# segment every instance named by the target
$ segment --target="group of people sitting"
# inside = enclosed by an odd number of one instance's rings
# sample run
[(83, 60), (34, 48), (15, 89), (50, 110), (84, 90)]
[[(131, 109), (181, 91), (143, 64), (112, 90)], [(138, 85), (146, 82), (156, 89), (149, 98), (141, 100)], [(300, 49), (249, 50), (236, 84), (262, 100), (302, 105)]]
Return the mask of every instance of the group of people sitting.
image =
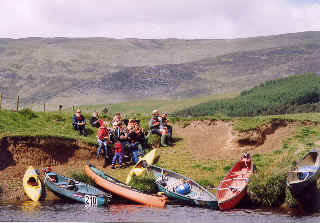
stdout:
[[(147, 140), (150, 134), (158, 134), (161, 138), (161, 146), (165, 147), (172, 144), (172, 128), (168, 122), (168, 115), (164, 113), (162, 115), (157, 109), (152, 112), (153, 116), (149, 122), (150, 131), (146, 132), (144, 130), (140, 124), (140, 120), (129, 119), (123, 119), (120, 113), (117, 112), (110, 124), (106, 121), (99, 118), (98, 112), (94, 112), (90, 120), (91, 126), (98, 128), (97, 133), (98, 148), (96, 157), (98, 158), (104, 151), (104, 159), (105, 161), (103, 166), (106, 167), (108, 160), (112, 160), (112, 168), (115, 169), (117, 162), (122, 169), (123, 165), (124, 159), (129, 159), (136, 163), (138, 162), (140, 157), (143, 156), (147, 145)], [(81, 114), (81, 110), (78, 108), (73, 118), (73, 125), (75, 130), (79, 131), (81, 135), (86, 135), (85, 127), (86, 123), (85, 117)]]

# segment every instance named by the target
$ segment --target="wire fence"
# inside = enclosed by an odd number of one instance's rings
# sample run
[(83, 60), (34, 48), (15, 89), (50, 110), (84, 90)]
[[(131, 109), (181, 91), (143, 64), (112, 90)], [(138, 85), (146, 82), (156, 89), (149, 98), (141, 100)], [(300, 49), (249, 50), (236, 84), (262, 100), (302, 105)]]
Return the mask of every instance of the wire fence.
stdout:
[(1, 93), (0, 94), (0, 109), (4, 110), (19, 111), (26, 108), (30, 109), (34, 111), (42, 112), (61, 111), (67, 111), (69, 112), (77, 110), (79, 107), (85, 113), (90, 113), (96, 111), (96, 109), (89, 106), (88, 107), (75, 104), (70, 106), (70, 104), (56, 104), (45, 102), (40, 103), (39, 101), (35, 102), (33, 102), (29, 100), (28, 101), (24, 100), (21, 96), (11, 97), (5, 94)]
[[(23, 109), (28, 108), (35, 111), (40, 111), (44, 112), (49, 111), (62, 111), (63, 107), (63, 105), (51, 104), (45, 102), (41, 103), (28, 103), (23, 101), (23, 100), (24, 99), (19, 96), (14, 97), (10, 97), (2, 93), (0, 93), (0, 109), (7, 110), (15, 111), (19, 111)], [(75, 106), (72, 106), (72, 110), (76, 110)]]

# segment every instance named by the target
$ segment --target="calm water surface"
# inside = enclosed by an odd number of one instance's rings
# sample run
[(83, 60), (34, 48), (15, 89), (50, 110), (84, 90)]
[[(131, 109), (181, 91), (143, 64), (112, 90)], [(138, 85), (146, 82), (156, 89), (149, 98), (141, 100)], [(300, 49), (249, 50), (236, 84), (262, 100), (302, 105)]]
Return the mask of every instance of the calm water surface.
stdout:
[(185, 223), (192, 222), (209, 223), (213, 222), (218, 223), (222, 222), (245, 223), (254, 223), (277, 222), (283, 223), (304, 222), (320, 222), (320, 214), (315, 214), (310, 216), (298, 217), (294, 217), (289, 215), (261, 210), (236, 210), (224, 212), (201, 208), (176, 205), (169, 205), (165, 208), (155, 208), (130, 204), (131, 205), (112, 204), (107, 207), (88, 207), (82, 204), (72, 203), (52, 202), (34, 202), (29, 201), (11, 204), (7, 203), (0, 204), (0, 221), (83, 221), (126, 222), (181, 222)]

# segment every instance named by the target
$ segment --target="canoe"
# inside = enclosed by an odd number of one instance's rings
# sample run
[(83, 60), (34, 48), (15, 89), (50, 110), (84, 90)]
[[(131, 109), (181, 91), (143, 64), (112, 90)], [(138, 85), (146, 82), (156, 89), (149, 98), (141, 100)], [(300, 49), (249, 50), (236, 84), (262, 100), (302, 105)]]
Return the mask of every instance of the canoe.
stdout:
[(85, 172), (90, 178), (94, 180), (96, 184), (105, 189), (108, 191), (132, 201), (143, 204), (151, 206), (159, 207), (163, 207), (165, 206), (167, 201), (167, 197), (165, 196), (160, 196), (148, 194), (142, 192), (121, 182), (114, 178), (113, 178), (95, 167), (93, 165), (89, 164), (90, 165), (85, 165)]
[(160, 191), (165, 193), (168, 197), (182, 202), (188, 204), (193, 205), (215, 209), (217, 209), (217, 200), (214, 194), (213, 194), (208, 191), (203, 187), (191, 179), (187, 177), (172, 171), (153, 165), (149, 165), (148, 170), (152, 171), (156, 179), (156, 183)]
[(142, 176), (143, 172), (144, 174), (146, 170), (144, 162), (145, 163), (149, 165), (153, 164), (154, 160), (155, 160), (156, 156), (157, 149), (154, 149), (149, 152), (143, 157), (139, 159), (139, 160), (131, 170), (128, 175), (126, 180), (126, 184), (129, 184), (132, 179), (133, 176)]
[(61, 198), (66, 198), (75, 201), (87, 204), (93, 206), (102, 206), (108, 204), (112, 197), (112, 195), (104, 192), (88, 184), (74, 180), (74, 179), (55, 173), (57, 172), (50, 171), (45, 174), (45, 182), (46, 186), (56, 195)]
[(287, 185), (290, 189), (293, 194), (293, 195), (297, 195), (304, 191), (305, 187), (306, 188), (312, 183), (317, 182), (315, 181), (319, 178), (320, 172), (320, 160), (319, 151), (313, 149), (296, 164), (288, 173), (287, 181)]
[(26, 171), (23, 178), (23, 187), (26, 194), (31, 200), (35, 201), (39, 201), (41, 197), (42, 193), (42, 184), (39, 175), (35, 169), (31, 166), (29, 166), (29, 167)]
[(241, 158), (233, 167), (228, 174), (220, 183), (217, 194), (218, 201), (218, 205), (220, 210), (226, 210), (234, 208), (245, 196), (248, 183), (250, 178), (253, 173), (253, 162), (249, 154), (244, 154)]

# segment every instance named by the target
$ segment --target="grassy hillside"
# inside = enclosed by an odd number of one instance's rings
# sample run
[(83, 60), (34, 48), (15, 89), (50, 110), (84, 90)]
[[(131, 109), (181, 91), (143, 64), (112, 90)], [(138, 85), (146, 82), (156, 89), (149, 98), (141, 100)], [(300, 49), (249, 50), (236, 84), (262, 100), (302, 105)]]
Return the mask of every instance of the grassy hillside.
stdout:
[(221, 114), (229, 116), (251, 116), (268, 115), (292, 113), (311, 112), (320, 112), (320, 76), (313, 74), (306, 74), (304, 75), (298, 75), (266, 82), (249, 90), (241, 92), (240, 96), (230, 99), (215, 100), (201, 104), (176, 112), (176, 115), (189, 116), (200, 116), (217, 114)]
[[(185, 99), (161, 100), (156, 100), (150, 99), (134, 101), (120, 103), (110, 104), (102, 105), (104, 104), (92, 105), (80, 105), (79, 107), (86, 112), (101, 111), (105, 108), (109, 109), (108, 110), (108, 114), (114, 115), (116, 112), (120, 112), (123, 114), (135, 115), (133, 114), (151, 115), (151, 112), (154, 108), (164, 112), (172, 113), (185, 108), (216, 99), (220, 99), (231, 98), (235, 97), (239, 95), (239, 93), (230, 93), (228, 94), (216, 94), (207, 96), (197, 97)], [(71, 111), (71, 107), (66, 110)]]

